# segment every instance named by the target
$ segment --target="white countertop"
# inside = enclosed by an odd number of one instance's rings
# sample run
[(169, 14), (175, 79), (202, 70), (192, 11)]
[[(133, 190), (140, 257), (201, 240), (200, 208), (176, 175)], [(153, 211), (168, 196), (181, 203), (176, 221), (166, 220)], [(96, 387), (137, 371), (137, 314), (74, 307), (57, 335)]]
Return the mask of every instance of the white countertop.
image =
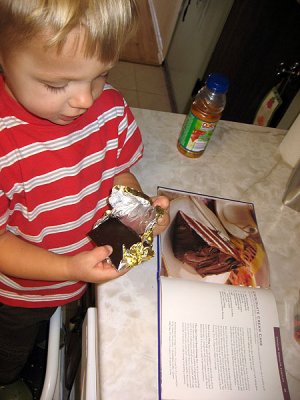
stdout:
[[(220, 121), (204, 155), (198, 159), (189, 159), (180, 154), (175, 146), (185, 115), (138, 109), (132, 109), (142, 132), (145, 148), (144, 158), (132, 170), (141, 182), (144, 192), (150, 195), (155, 195), (157, 186), (164, 186), (216, 196), (235, 199), (254, 203), (260, 231), (268, 254), (271, 271), (271, 287), (277, 302), (281, 326), (285, 328), (285, 302), (297, 295), (300, 285), (300, 213), (282, 205), (281, 200), (292, 168), (283, 162), (278, 154), (278, 147), (285, 134), (284, 130), (274, 129), (224, 121)], [(100, 391), (102, 400), (154, 400), (158, 398), (157, 349), (157, 309), (156, 260), (154, 259), (135, 268), (119, 279), (96, 287), (99, 335), (98, 339), (99, 351)], [(287, 371), (287, 376), (292, 400), (299, 399), (300, 381), (293, 378)], [(289, 343), (282, 328), (284, 357), (287, 354)], [(293, 366), (294, 358), (286, 357), (285, 367)], [(296, 349), (295, 358), (299, 357), (299, 349)]]

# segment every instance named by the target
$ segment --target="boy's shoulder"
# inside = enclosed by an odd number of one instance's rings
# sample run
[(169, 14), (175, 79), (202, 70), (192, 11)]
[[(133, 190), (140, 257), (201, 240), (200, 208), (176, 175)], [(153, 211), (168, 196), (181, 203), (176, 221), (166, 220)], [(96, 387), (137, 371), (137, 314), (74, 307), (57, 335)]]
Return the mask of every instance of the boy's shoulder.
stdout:
[(101, 96), (101, 97), (108, 101), (110, 100), (116, 102), (123, 103), (123, 105), (125, 101), (123, 96), (119, 90), (114, 87), (109, 83), (106, 83), (104, 86), (102, 95)]
[(110, 111), (115, 110), (119, 116), (121, 116), (128, 112), (128, 105), (121, 92), (120, 92), (110, 84), (108, 82), (104, 87), (103, 91), (100, 97), (96, 100), (91, 108), (90, 107), (89, 113), (93, 114), (95, 113), (99, 115)]

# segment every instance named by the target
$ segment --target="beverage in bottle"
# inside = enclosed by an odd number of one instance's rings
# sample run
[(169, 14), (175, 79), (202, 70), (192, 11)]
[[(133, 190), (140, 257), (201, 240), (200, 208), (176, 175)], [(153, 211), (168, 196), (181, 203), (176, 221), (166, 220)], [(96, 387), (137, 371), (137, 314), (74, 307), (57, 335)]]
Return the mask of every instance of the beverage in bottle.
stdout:
[(221, 74), (213, 73), (208, 76), (206, 83), (199, 91), (194, 100), (190, 111), (186, 118), (178, 140), (177, 147), (180, 152), (186, 156), (192, 158), (200, 157), (203, 153), (221, 116), (226, 103), (226, 92), (228, 91), (229, 83), (227, 77)]

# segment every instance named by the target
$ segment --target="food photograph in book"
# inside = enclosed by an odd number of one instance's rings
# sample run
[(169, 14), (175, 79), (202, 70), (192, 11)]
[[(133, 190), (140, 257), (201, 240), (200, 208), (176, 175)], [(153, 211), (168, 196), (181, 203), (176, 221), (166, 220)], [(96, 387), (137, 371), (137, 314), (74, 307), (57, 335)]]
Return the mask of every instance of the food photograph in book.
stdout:
[(209, 282), (233, 285), (269, 288), (269, 267), (267, 255), (259, 232), (253, 204), (239, 201), (214, 197), (160, 187), (158, 193), (167, 196), (170, 200), (170, 224), (168, 228), (160, 237), (160, 274), (165, 276)]

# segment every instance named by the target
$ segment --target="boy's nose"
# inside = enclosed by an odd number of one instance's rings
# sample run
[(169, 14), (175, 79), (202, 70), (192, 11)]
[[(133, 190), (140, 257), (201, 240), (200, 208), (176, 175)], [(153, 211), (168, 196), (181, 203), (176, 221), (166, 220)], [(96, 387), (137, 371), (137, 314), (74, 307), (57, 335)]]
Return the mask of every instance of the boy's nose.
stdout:
[(81, 88), (73, 94), (73, 95), (69, 100), (69, 105), (74, 108), (80, 108), (87, 109), (93, 105), (94, 99), (92, 93), (91, 88)]

